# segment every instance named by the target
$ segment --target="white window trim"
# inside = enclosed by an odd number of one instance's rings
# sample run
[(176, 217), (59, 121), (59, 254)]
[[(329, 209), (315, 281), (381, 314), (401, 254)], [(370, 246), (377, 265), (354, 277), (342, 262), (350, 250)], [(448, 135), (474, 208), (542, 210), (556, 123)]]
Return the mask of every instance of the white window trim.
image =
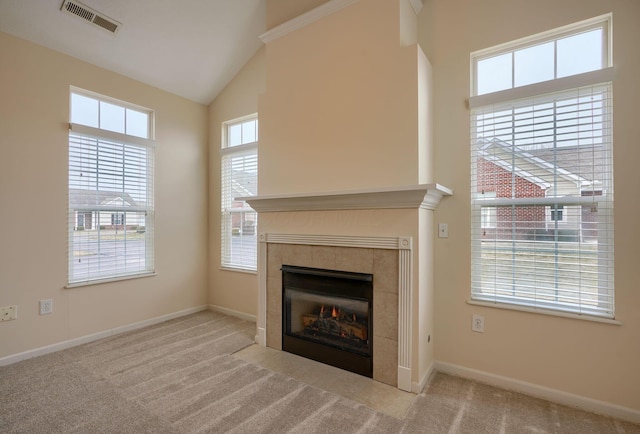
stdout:
[[(154, 167), (156, 141), (154, 140), (155, 130), (155, 114), (153, 110), (70, 85), (69, 98), (71, 107), (73, 94), (84, 96), (100, 101), (105, 102), (129, 109), (148, 114), (147, 133), (149, 138), (145, 138), (69, 122), (69, 131), (78, 135), (97, 140), (105, 140), (123, 144), (144, 147), (153, 151), (147, 163)], [(64, 287), (69, 289), (106, 283), (156, 276), (155, 263), (155, 223), (154, 172), (151, 176), (152, 183), (150, 187), (152, 205), (148, 207), (109, 207), (112, 211), (120, 213), (131, 212), (148, 212), (152, 226), (145, 228), (150, 238), (146, 239), (147, 245), (146, 261), (152, 262), (148, 270), (115, 274), (110, 276), (71, 281), (72, 273), (72, 250), (74, 233), (73, 228), (75, 224), (69, 216), (68, 237), (68, 270), (67, 283)], [(86, 211), (95, 211), (97, 207), (89, 207)], [(83, 211), (82, 207), (73, 209)]]
[(258, 151), (258, 142), (246, 143), (248, 144), (239, 145), (231, 147), (226, 147), (221, 149), (220, 152), (221, 157), (226, 155), (240, 153)]
[[(258, 113), (253, 113), (248, 115), (243, 116), (226, 121), (222, 123), (220, 158), (220, 169), (223, 170), (222, 163), (225, 157), (237, 154), (248, 154), (255, 153), (257, 158), (258, 151), (259, 137), (257, 141), (233, 146), (229, 146), (228, 130), (230, 126), (254, 120), (258, 121)], [(225, 240), (221, 238), (221, 245), (219, 270), (236, 272), (257, 275), (257, 257), (256, 260), (256, 267), (254, 268), (233, 265), (223, 262), (225, 261), (223, 249), (225, 245)], [(223, 207), (221, 202), (221, 221), (220, 223), (221, 237), (226, 236), (222, 234), (225, 228), (225, 213), (244, 212), (255, 212), (257, 217), (257, 212), (245, 203), (245, 206), (226, 210)], [(221, 201), (224, 200), (223, 194), (225, 193), (221, 192)], [(256, 243), (256, 256), (257, 254), (257, 241)], [(224, 188), (222, 181), (221, 188)]]
[(124, 143), (152, 148), (154, 148), (156, 143), (154, 139), (147, 139), (102, 129), (74, 123), (69, 123), (69, 130), (75, 133), (97, 139), (104, 139), (111, 140), (115, 142)]
[(573, 319), (595, 322), (614, 325), (623, 325), (622, 321), (615, 319), (583, 314), (576, 314), (557, 310), (529, 307), (501, 302), (491, 303), (491, 302), (468, 299), (467, 304), (471, 305), (487, 307), (500, 309), (511, 310), (536, 314), (541, 314), (551, 316)]
[[(84, 96), (133, 110), (149, 114), (148, 123), (148, 138), (145, 140), (153, 140), (155, 137), (155, 114), (154, 110), (135, 104), (87, 90), (74, 86), (70, 86), (70, 105), (71, 103), (71, 94), (75, 93)], [(140, 137), (123, 134), (128, 138), (130, 144), (131, 143), (130, 139), (134, 140)], [(112, 133), (110, 131), (97, 128), (95, 129), (102, 132)], [(121, 134), (119, 133), (113, 132), (113, 134)], [(100, 137), (105, 137), (104, 135)]]
[[(603, 29), (603, 65), (609, 67), (613, 65), (613, 48), (611, 35), (612, 31), (612, 14), (608, 13), (547, 31), (539, 33), (484, 49), (475, 51), (471, 53), (470, 58), (471, 62), (470, 87), (472, 96), (477, 96), (477, 70), (476, 66), (478, 61), (488, 58), (510, 51), (518, 50), (532, 46), (541, 44), (568, 36), (577, 32), (584, 32), (602, 27)], [(502, 100), (520, 99), (518, 97), (510, 97)], [(552, 81), (562, 80), (564, 78), (558, 78)], [(549, 93), (544, 90), (537, 93)], [(485, 105), (490, 103), (483, 103), (479, 105)], [(580, 87), (580, 85), (568, 87)], [(530, 86), (535, 86), (537, 83)], [(494, 93), (501, 93), (502, 91)]]
[(481, 95), (469, 97), (468, 104), (470, 109), (497, 104), (505, 102), (518, 100), (560, 92), (576, 88), (595, 85), (614, 81), (615, 72), (613, 67), (609, 67), (599, 70), (532, 84)]
[(100, 279), (94, 279), (89, 281), (85, 281), (72, 283), (69, 283), (63, 288), (68, 289), (78, 288), (81, 287), (97, 285), (122, 281), (142, 278), (153, 277), (157, 275), (156, 271), (149, 272), (136, 274), (124, 275), (116, 277)]
[[(612, 14), (607, 14), (598, 17), (489, 48), (471, 53), (471, 88), (472, 95), (468, 100), (468, 107), (472, 109), (535, 97), (539, 100), (544, 99), (545, 95), (587, 86), (593, 86), (614, 82), (611, 30)], [(599, 27), (603, 27), (603, 69), (584, 73), (480, 95), (476, 95), (477, 71), (477, 62), (482, 59), (558, 39), (580, 32), (585, 32)], [(469, 304), (545, 314), (570, 318), (582, 319), (611, 324), (622, 324), (615, 317), (615, 291), (612, 281), (614, 273), (610, 273), (608, 286), (612, 291), (612, 317), (586, 313), (577, 313), (538, 306), (529, 306), (524, 300), (522, 306), (517, 300), (512, 304), (507, 300), (499, 299), (494, 302), (473, 298), (473, 293), (468, 301)], [(491, 200), (491, 205), (566, 205), (587, 205), (600, 202), (612, 202), (604, 190), (602, 196), (595, 196), (560, 198), (551, 197), (539, 198), (499, 198)], [(606, 247), (599, 253), (600, 261), (609, 262), (609, 268), (613, 269), (613, 258), (609, 250), (613, 240), (609, 231), (599, 231), (599, 236)], [(481, 224), (480, 213), (476, 214), (475, 208), (480, 209), (483, 202), (489, 202), (477, 198), (472, 190), (472, 233), (476, 223)], [(472, 271), (479, 266), (474, 246), (472, 254)], [(611, 124), (611, 119), (604, 121)]]

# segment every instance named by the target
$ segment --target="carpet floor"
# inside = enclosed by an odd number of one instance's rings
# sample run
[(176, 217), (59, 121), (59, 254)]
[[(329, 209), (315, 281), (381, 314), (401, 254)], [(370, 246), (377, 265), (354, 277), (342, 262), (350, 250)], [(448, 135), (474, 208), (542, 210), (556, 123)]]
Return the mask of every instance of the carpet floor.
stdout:
[(435, 374), (423, 392), (416, 397), (405, 418), (399, 419), (376, 411), (366, 406), (235, 357), (233, 353), (252, 344), (256, 324), (217, 313), (205, 311), (0, 368), (0, 433), (7, 433), (376, 433), (640, 433), (640, 426), (439, 373)]

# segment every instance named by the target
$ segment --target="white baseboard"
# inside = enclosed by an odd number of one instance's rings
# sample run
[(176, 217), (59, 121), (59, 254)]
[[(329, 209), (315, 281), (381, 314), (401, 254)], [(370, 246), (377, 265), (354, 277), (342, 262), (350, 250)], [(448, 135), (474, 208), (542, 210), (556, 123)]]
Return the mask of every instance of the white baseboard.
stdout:
[(419, 382), (412, 382), (412, 388), (411, 392), (416, 393), (414, 394), (419, 394), (421, 393), (428, 382), (430, 377), (434, 370), (434, 362), (433, 361)]
[(127, 325), (114, 328), (88, 335), (34, 349), (0, 358), (0, 366), (4, 366), (35, 357), (55, 352), (77, 346), (104, 338), (163, 322), (172, 319), (188, 315), (209, 309), (207, 305), (204, 305), (187, 309)]
[(256, 323), (257, 319), (256, 316), (242, 312), (231, 309), (216, 305), (209, 305), (209, 310), (216, 312), (222, 313), (227, 315), (232, 316), (248, 321)]
[(486, 384), (521, 393), (565, 405), (604, 415), (610, 416), (640, 424), (640, 411), (610, 403), (589, 398), (519, 380), (444, 362), (435, 361), (433, 368), (434, 370), (448, 374), (454, 375), (477, 381)]

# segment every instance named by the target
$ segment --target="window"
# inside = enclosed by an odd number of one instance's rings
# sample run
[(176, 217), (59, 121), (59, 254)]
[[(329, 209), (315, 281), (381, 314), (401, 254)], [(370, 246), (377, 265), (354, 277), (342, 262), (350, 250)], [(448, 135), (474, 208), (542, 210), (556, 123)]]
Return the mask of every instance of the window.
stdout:
[(153, 180), (154, 144), (152, 138), (153, 132), (153, 111), (76, 88), (71, 88), (70, 98), (69, 169), (69, 195), (68, 199), (69, 231), (69, 285), (80, 285), (98, 281), (131, 277), (154, 273), (153, 231), (154, 227)]
[(111, 224), (114, 226), (121, 225), (125, 225), (125, 214), (120, 213), (116, 213), (111, 215)]
[(610, 16), (605, 16), (472, 54), (472, 96), (469, 101), (471, 111), (472, 301), (530, 309), (614, 318), (613, 246), (612, 103), (611, 33)]
[(563, 216), (564, 206), (562, 205), (555, 205), (551, 207), (550, 208), (550, 217), (551, 221), (559, 221), (559, 222), (563, 221)]
[(251, 209), (245, 201), (235, 199), (241, 197), (255, 196), (257, 192), (257, 168), (258, 122), (256, 115), (247, 117), (223, 123), (223, 134), (221, 154), (221, 222), (221, 266), (225, 268), (254, 271), (257, 269), (257, 213)]

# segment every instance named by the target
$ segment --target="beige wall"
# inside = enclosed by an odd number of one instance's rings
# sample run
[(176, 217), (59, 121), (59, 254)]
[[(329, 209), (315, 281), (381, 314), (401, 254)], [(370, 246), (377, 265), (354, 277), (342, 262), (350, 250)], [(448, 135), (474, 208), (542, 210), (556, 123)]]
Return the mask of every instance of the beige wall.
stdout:
[[(469, 0), (428, 0), (420, 16), (420, 41), (433, 65), (434, 89), (435, 179), (456, 191), (454, 197), (444, 200), (436, 212), (436, 221), (449, 223), (449, 239), (435, 239), (435, 360), (515, 379), (640, 410), (640, 376), (637, 372), (640, 361), (640, 300), (637, 245), (640, 235), (637, 223), (640, 207), (635, 199), (640, 180), (637, 164), (640, 159), (640, 148), (637, 144), (637, 102), (640, 97), (638, 43), (640, 39), (640, 2), (633, 0), (610, 0), (568, 1), (488, 0), (480, 2)], [(615, 261), (616, 316), (624, 325), (618, 326), (549, 316), (473, 306), (466, 304), (470, 291), (470, 212), (469, 113), (464, 104), (469, 95), (469, 52), (613, 11), (615, 81), (614, 86), (614, 162), (616, 199), (615, 210)], [(470, 329), (472, 312), (485, 316), (485, 334), (472, 333)]]
[(369, 0), (356, 3), (290, 34), (269, 43), (267, 47), (267, 91), (260, 101), (261, 133), (259, 188), (260, 194), (315, 192), (417, 184), (420, 177), (418, 137), (417, 46), (400, 47), (400, 3), (383, 0)]
[[(214, 306), (255, 316), (257, 307), (257, 277), (255, 273), (246, 273), (220, 269), (221, 252), (220, 247), (221, 207), (220, 203), (221, 163), (220, 157), (222, 122), (258, 112), (258, 97), (264, 92), (266, 83), (266, 67), (265, 50), (263, 46), (216, 98), (209, 107), (209, 186), (210, 190), (209, 201), (209, 253), (210, 257), (209, 266), (210, 279), (209, 284), (209, 303)], [(259, 115), (259, 128), (262, 121)], [(260, 142), (259, 147), (264, 146)]]
[[(207, 250), (207, 108), (143, 84), (0, 32), (0, 156), (0, 298), (0, 306), (18, 305), (19, 319), (0, 323), (0, 357), (17, 353), (206, 304)], [(153, 109), (156, 115), (156, 266), (157, 276), (65, 290), (67, 275), (67, 180), (69, 97), (69, 85), (86, 89)], [(38, 300), (53, 298), (53, 315), (38, 315)]]

